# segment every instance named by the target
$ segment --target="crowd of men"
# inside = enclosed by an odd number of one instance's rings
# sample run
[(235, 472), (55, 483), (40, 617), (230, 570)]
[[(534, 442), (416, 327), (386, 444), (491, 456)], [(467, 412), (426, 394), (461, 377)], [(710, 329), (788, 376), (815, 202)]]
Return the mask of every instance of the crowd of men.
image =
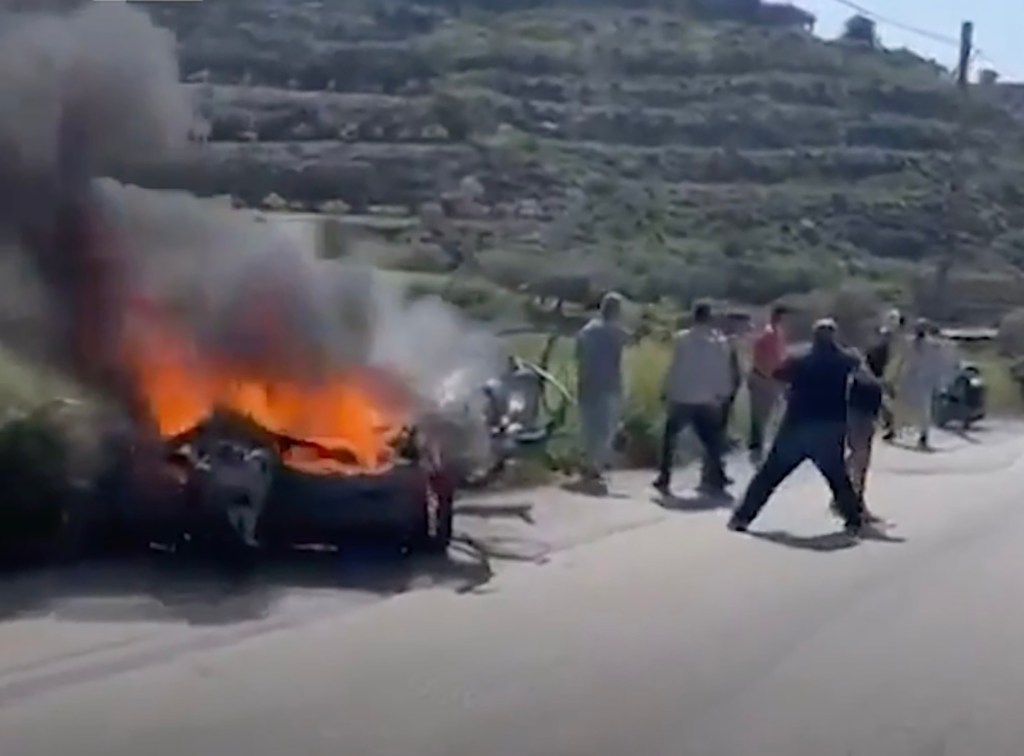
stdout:
[[(894, 440), (899, 430), (894, 409), (895, 400), (913, 416), (918, 448), (929, 449), (933, 399), (956, 372), (957, 357), (938, 337), (938, 328), (921, 319), (910, 330), (899, 311), (890, 311), (876, 330), (873, 342), (861, 352), (842, 342), (834, 319), (816, 321), (809, 346), (795, 354), (787, 334), (791, 312), (781, 305), (772, 309), (766, 326), (750, 335), (749, 350), (741, 350), (742, 328), (721, 325), (709, 303), (694, 306), (690, 325), (673, 336), (671, 358), (662, 383), (665, 415), (655, 490), (670, 497), (676, 444), (681, 432), (691, 427), (703, 450), (700, 490), (707, 496), (728, 495), (730, 480), (724, 465), (730, 420), (737, 395), (745, 384), (748, 397), (749, 421), (746, 443), (756, 471), (729, 523), (732, 530), (745, 531), (777, 488), (803, 461), (812, 461), (826, 480), (833, 495), (833, 508), (851, 533), (879, 520), (866, 505), (865, 491), (874, 438), (880, 425), (885, 440)], [(630, 338), (622, 323), (623, 299), (615, 293), (604, 296), (599, 314), (578, 333), (577, 344), (579, 410), (586, 458), (584, 476), (603, 488), (624, 404), (623, 353)], [(749, 366), (745, 371), (740, 351), (749, 351)]]

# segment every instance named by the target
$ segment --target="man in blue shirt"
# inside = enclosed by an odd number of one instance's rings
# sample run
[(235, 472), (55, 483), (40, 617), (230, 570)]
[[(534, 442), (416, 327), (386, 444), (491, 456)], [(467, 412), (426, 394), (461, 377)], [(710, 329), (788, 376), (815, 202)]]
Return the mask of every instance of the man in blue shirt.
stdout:
[[(874, 438), (879, 416), (884, 411), (884, 391), (881, 379), (876, 370), (876, 365), (870, 352), (865, 361), (875, 380), (869, 380), (855, 374), (850, 384), (848, 399), (847, 444), (848, 449), (847, 466), (853, 486), (861, 500), (864, 519), (869, 522), (878, 523), (881, 519), (873, 514), (866, 505), (865, 496), (867, 474), (871, 461)], [(835, 501), (832, 509), (836, 508)]]
[(788, 386), (788, 399), (785, 414), (769, 454), (749, 485), (742, 502), (729, 521), (729, 529), (744, 532), (760, 512), (775, 489), (805, 460), (810, 460), (826, 479), (832, 492), (837, 510), (845, 521), (847, 531), (853, 534), (860, 532), (864, 521), (862, 502), (849, 477), (844, 458), (847, 427), (848, 393), (851, 376), (867, 381), (875, 381), (858, 357), (842, 349), (836, 341), (836, 323), (829, 318), (815, 323), (812, 346), (807, 354), (787, 359), (774, 375)]

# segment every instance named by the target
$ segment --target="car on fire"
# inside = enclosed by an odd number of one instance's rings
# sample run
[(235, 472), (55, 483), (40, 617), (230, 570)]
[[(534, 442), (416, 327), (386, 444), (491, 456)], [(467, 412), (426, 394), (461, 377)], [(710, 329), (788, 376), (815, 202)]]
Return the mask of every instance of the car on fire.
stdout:
[(198, 550), (230, 558), (311, 547), (338, 547), (356, 538), (385, 537), (411, 552), (445, 553), (451, 539), (456, 482), (437, 451), (412, 428), (396, 441), (394, 461), (382, 469), (370, 471), (317, 471), (285, 461), (297, 450), (325, 459), (339, 453), (307, 441), (292, 439), (258, 428), (246, 419), (221, 413), (199, 426), (167, 442), (164, 457), (158, 464), (124, 467), (115, 497), (101, 525), (117, 547), (157, 547), (174, 551)]
[[(51, 556), (72, 557), (155, 548), (172, 552), (197, 551), (231, 559), (310, 548), (339, 547), (355, 540), (388, 539), (409, 553), (444, 554), (453, 536), (454, 502), (459, 488), (481, 488), (494, 482), (522, 450), (542, 447), (564, 420), (570, 396), (544, 366), (510, 357), (508, 371), (485, 383), (460, 415), (450, 407), (405, 429), (392, 440), (389, 461), (375, 470), (363, 469), (344, 450), (282, 435), (234, 412), (218, 411), (186, 431), (169, 438), (140, 438), (135, 429), (111, 435), (107, 442), (110, 464), (92, 485), (32, 506), (31, 530), (52, 542), (41, 550)], [(17, 529), (6, 528), (7, 540), (17, 542)], [(550, 405), (552, 392), (560, 401)]]

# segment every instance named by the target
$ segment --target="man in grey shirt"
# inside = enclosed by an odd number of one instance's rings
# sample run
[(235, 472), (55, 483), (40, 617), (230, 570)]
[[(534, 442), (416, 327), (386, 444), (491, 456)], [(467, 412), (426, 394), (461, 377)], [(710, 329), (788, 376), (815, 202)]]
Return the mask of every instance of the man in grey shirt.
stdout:
[(613, 443), (620, 421), (623, 401), (622, 357), (628, 336), (621, 324), (622, 297), (615, 293), (609, 293), (602, 299), (599, 316), (588, 322), (579, 332), (576, 339), (578, 406), (586, 460), (585, 477), (603, 485), (605, 471), (610, 466)]

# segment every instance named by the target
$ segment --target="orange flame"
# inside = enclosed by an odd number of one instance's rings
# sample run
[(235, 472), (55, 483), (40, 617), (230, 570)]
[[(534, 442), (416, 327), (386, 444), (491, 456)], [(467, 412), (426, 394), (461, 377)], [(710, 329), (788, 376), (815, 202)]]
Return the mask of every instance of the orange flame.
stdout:
[(296, 441), (279, 449), (284, 464), (313, 473), (355, 474), (384, 471), (395, 463), (393, 444), (405, 426), (409, 413), (407, 394), (395, 385), (397, 381), (363, 370), (351, 370), (322, 381), (299, 381), (255, 373), (253, 367), (243, 367), (201, 352), (195, 345), (166, 323), (142, 317), (132, 323), (126, 353), (129, 372), (151, 421), (164, 439), (188, 432), (220, 409), (247, 418), (271, 433)]

